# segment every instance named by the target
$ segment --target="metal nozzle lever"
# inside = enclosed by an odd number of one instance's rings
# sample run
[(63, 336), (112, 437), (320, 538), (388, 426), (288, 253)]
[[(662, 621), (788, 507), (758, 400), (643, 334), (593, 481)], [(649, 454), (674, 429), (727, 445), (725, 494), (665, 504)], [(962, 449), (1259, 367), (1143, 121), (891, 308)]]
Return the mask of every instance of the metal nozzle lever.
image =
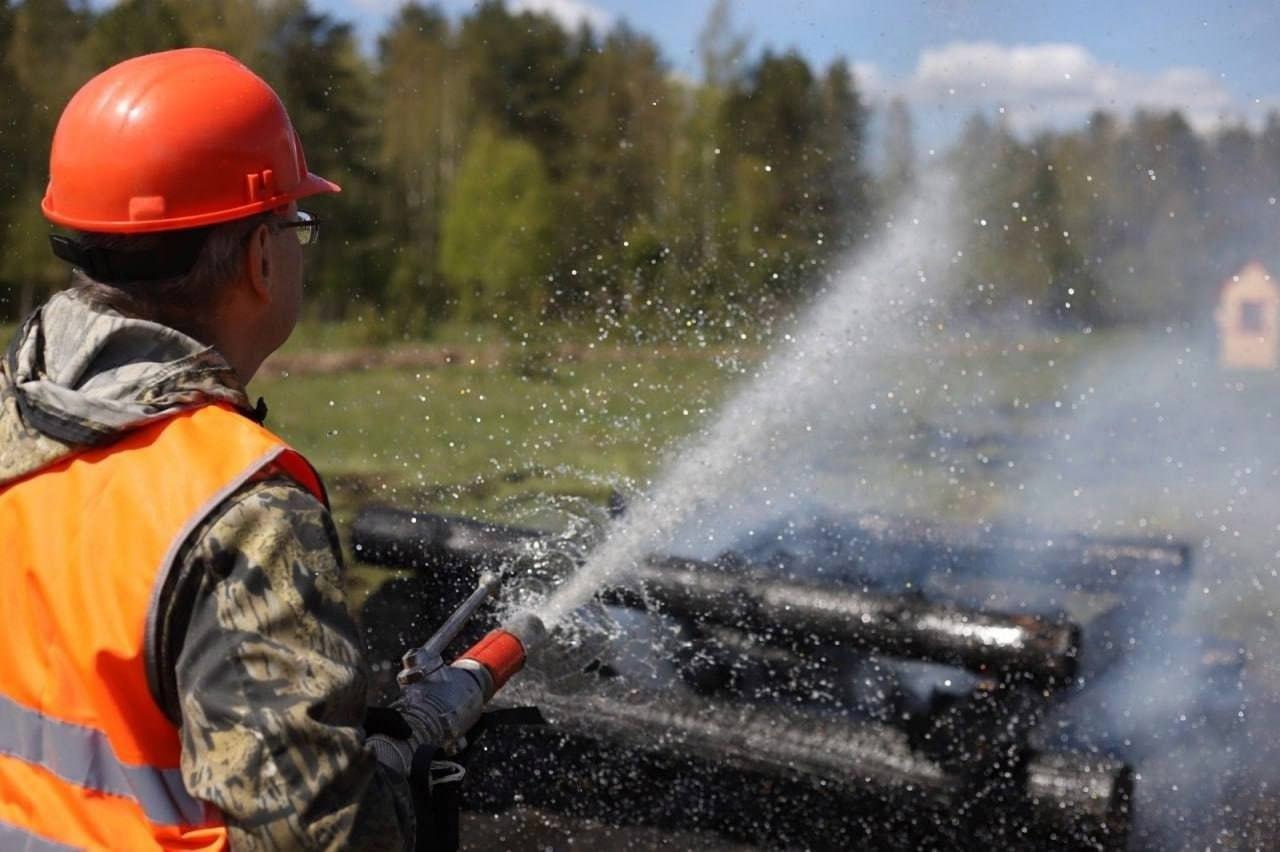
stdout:
[(496, 572), (486, 572), (480, 576), (479, 585), (462, 604), (453, 612), (439, 629), (422, 645), (407, 652), (402, 659), (402, 670), (397, 677), (402, 686), (415, 682), (443, 666), (443, 653), (481, 606), (491, 597), (496, 596), (503, 578)]

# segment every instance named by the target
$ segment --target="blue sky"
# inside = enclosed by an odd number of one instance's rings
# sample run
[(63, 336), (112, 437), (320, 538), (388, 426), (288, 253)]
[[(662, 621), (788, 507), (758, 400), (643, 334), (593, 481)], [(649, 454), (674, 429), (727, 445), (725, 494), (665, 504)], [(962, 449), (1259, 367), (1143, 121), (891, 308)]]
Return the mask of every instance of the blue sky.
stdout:
[[(1268, 109), (1280, 109), (1280, 0), (1192, 2), (1185, 0), (1041, 0), (1022, 2), (959, 0), (860, 2), (850, 0), (738, 0), (733, 4), (735, 26), (750, 37), (751, 48), (794, 49), (818, 65), (844, 56), (854, 67), (863, 90), (874, 105), (899, 96), (909, 103), (927, 140), (944, 138), (963, 116), (978, 108), (992, 114), (1002, 109), (1013, 129), (1029, 133), (1043, 126), (1072, 126), (1100, 106), (1124, 115), (1139, 107), (1181, 109), (1202, 132), (1244, 119), (1257, 127)], [(697, 75), (695, 43), (712, 0), (507, 0), (509, 7), (540, 9), (571, 23), (586, 19), (604, 27), (622, 20), (658, 39), (674, 72)], [(312, 0), (316, 7), (355, 24), (369, 44), (401, 0)], [(467, 0), (446, 0), (441, 5), (458, 15), (473, 5)]]

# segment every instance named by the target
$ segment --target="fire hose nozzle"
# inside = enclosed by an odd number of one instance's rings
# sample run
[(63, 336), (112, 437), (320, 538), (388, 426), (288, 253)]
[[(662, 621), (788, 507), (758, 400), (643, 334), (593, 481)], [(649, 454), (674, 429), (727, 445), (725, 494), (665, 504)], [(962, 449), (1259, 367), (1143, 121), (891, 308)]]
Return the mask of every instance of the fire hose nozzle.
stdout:
[(370, 739), (380, 762), (410, 772), (415, 749), (424, 746), (452, 751), (461, 748), (467, 734), (479, 720), (489, 699), (514, 675), (523, 668), (528, 651), (545, 639), (548, 631), (533, 613), (520, 613), (504, 627), (493, 631), (447, 666), (441, 657), (449, 643), (453, 641), (486, 600), (496, 595), (503, 581), (500, 573), (486, 572), (473, 592), (425, 644), (406, 653), (398, 679), (403, 693), (397, 708), (413, 732), (412, 740), (397, 740), (377, 733)]
[(546, 638), (547, 632), (540, 619), (531, 613), (522, 613), (509, 621), (504, 627), (493, 630), (460, 657), (454, 664), (465, 660), (482, 665), (488, 672), (491, 678), (490, 696), (502, 687), (509, 679), (523, 668), (528, 653)]
[(521, 642), (527, 654), (545, 642), (548, 636), (548, 631), (542, 620), (532, 612), (526, 610), (518, 613), (510, 619), (503, 625), (503, 629), (512, 634)]

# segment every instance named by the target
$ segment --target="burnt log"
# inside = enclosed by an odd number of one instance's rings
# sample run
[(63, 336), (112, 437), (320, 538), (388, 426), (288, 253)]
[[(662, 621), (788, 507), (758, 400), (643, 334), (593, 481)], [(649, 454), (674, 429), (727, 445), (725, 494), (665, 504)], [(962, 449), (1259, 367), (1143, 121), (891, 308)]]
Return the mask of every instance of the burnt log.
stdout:
[(1080, 627), (1063, 619), (1052, 620), (1032, 615), (991, 612), (924, 600), (920, 597), (869, 593), (844, 586), (781, 579), (762, 571), (677, 558), (651, 558), (627, 573), (626, 586), (613, 586), (600, 592), (606, 603), (635, 607), (651, 607), (680, 616), (748, 630), (769, 644), (820, 643), (871, 650), (877, 653), (955, 665), (979, 672), (1021, 672), (1038, 680), (1068, 680), (1074, 673), (1079, 655)]
[[(607, 798), (610, 816), (643, 813), (669, 815), (670, 802), (648, 809), (645, 799), (659, 797), (670, 773), (655, 769), (645, 756), (685, 762), (680, 808), (697, 801), (716, 800), (703, 814), (724, 816), (749, 788), (766, 789), (777, 814), (791, 811), (822, 826), (820, 835), (804, 837), (802, 828), (773, 817), (766, 826), (752, 827), (753, 839), (835, 848), (844, 829), (870, 816), (867, 803), (879, 802), (890, 811), (913, 813), (903, 846), (946, 835), (962, 848), (989, 848), (994, 833), (1009, 832), (1000, 848), (1023, 848), (1006, 843), (1014, 836), (1033, 837), (1040, 848), (1124, 848), (1134, 776), (1129, 766), (1114, 759), (1073, 753), (1022, 753), (996, 778), (989, 772), (948, 768), (913, 750), (902, 732), (887, 726), (791, 712), (781, 708), (651, 697), (649, 701), (598, 694), (557, 695), (524, 682), (503, 700), (536, 704), (552, 724), (542, 731), (521, 731), (526, 747), (518, 760), (504, 761), (500, 767), (518, 800), (555, 809), (572, 808), (598, 794)], [(615, 751), (613, 758), (593, 750), (590, 765), (612, 765), (620, 776), (607, 779), (599, 792), (579, 777), (559, 796), (549, 795), (545, 779), (565, 771), (564, 754), (594, 748)], [(821, 806), (797, 803), (815, 789), (826, 797)], [(871, 822), (872, 836), (889, 839), (888, 825)], [(734, 771), (748, 774), (744, 780), (723, 774)], [(709, 826), (732, 833), (733, 825)]]
[[(826, 542), (819, 554), (799, 555), (788, 561), (793, 564), (818, 558), (827, 577), (864, 580), (883, 574), (912, 581), (917, 588), (931, 575), (961, 579), (973, 577), (1035, 581), (1084, 592), (1153, 591), (1172, 598), (1181, 594), (1193, 566), (1190, 545), (1178, 541), (1096, 538), (1074, 533), (1059, 534), (1011, 527), (950, 524), (864, 512), (847, 519), (820, 522), (807, 532)], [(543, 535), (534, 530), (430, 513), (417, 513), (378, 505), (362, 509), (351, 530), (357, 557), (371, 563), (407, 567), (473, 564), (489, 555), (512, 554)]]
[[(542, 536), (539, 532), (458, 517), (372, 505), (361, 509), (351, 527), (351, 544), (355, 557), (364, 563), (411, 570), (430, 581), (424, 584), (405, 578), (388, 581), (367, 600), (362, 614), (366, 643), (376, 659), (399, 660), (404, 651), (420, 644), (472, 593), (483, 570), (500, 568), (504, 559)], [(448, 651), (459, 654), (494, 626), (483, 615), (459, 635)], [(382, 699), (394, 694), (393, 672), (375, 671), (376, 692)]]
[[(928, 601), (920, 597), (869, 593), (844, 584), (793, 581), (737, 564), (710, 563), (671, 557), (654, 557), (630, 570), (624, 583), (602, 590), (600, 596), (606, 603), (641, 608), (655, 606), (680, 618), (700, 620), (750, 630), (768, 644), (822, 642), (965, 667), (978, 672), (1019, 672), (1040, 680), (1067, 680), (1074, 674), (1079, 654), (1080, 628), (1064, 619), (1017, 613), (1000, 613)], [(373, 507), (361, 511), (352, 530), (357, 555), (372, 562), (424, 569), (452, 569), (465, 575), (462, 586), (467, 587), (479, 566), (509, 558), (540, 538), (535, 531), (421, 513)]]
[(484, 522), (468, 518), (410, 511), (377, 505), (362, 508), (351, 527), (352, 548), (359, 560), (373, 564), (420, 570), (472, 568), (515, 552), (524, 545), (543, 536), (538, 531)]
[(929, 573), (959, 577), (980, 576), (986, 578), (1016, 577), (1085, 592), (1112, 592), (1141, 586), (1179, 595), (1191, 572), (1191, 547), (1183, 542), (1140, 539), (1110, 539), (1003, 526), (958, 525), (865, 512), (835, 524), (848, 539), (848, 549), (859, 564), (921, 579)]

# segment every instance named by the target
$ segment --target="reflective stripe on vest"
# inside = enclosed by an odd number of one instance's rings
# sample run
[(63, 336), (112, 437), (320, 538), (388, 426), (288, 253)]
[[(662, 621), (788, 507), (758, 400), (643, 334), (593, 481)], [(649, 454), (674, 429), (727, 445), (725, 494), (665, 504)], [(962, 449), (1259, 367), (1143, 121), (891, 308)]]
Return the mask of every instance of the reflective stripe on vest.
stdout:
[(76, 852), (76, 847), (70, 846), (41, 838), (19, 827), (0, 821), (0, 848), (12, 852)]
[(219, 812), (190, 795), (181, 781), (179, 732), (157, 704), (148, 682), (148, 661), (154, 642), (154, 601), (182, 544), (215, 507), (269, 463), (277, 465), (323, 501), (323, 491), (311, 467), (272, 433), (227, 408), (208, 405), (138, 429), (110, 446), (81, 453), (0, 489), (0, 581), (6, 592), (0, 599), (0, 814), (0, 848), (225, 849), (226, 835)]

